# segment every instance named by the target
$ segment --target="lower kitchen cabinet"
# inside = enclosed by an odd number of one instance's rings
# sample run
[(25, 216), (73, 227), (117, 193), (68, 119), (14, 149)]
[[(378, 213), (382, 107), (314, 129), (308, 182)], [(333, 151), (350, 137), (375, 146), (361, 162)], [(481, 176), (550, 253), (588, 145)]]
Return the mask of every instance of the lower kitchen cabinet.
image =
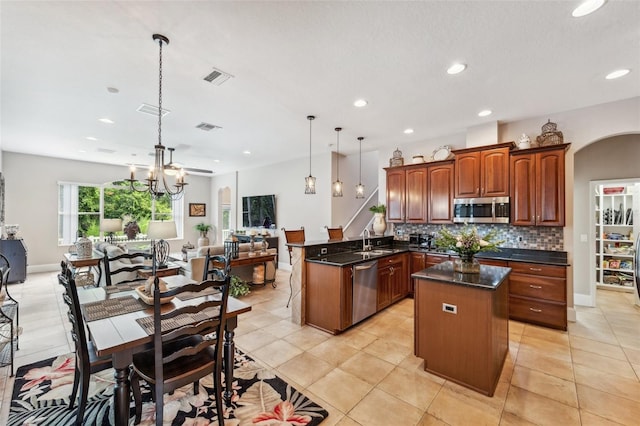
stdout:
[(408, 274), (408, 269), (407, 267), (408, 259), (406, 254), (401, 254), (387, 257), (378, 260), (378, 266), (377, 311), (381, 310), (393, 303), (406, 297), (409, 291)]
[(408, 283), (409, 287), (408, 292), (409, 295), (413, 296), (414, 290), (414, 285), (413, 280), (410, 276), (414, 273), (418, 272), (426, 268), (426, 258), (427, 254), (420, 252), (409, 252), (410, 259), (409, 264), (409, 274)]
[(336, 334), (352, 325), (352, 266), (339, 267), (308, 262), (306, 266), (306, 323), (310, 325), (333, 334)]
[(560, 266), (520, 262), (508, 262), (512, 269), (509, 285), (509, 313), (511, 319), (522, 321), (565, 330), (567, 329), (566, 267)]

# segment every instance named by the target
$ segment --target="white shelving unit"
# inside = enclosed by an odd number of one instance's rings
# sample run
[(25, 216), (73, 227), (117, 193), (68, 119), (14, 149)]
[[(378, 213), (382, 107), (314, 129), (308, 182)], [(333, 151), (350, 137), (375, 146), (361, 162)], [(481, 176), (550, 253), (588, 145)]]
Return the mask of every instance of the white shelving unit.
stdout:
[(632, 292), (635, 285), (634, 244), (637, 233), (640, 228), (638, 221), (638, 204), (640, 200), (638, 193), (638, 185), (629, 184), (598, 185), (595, 196), (596, 234), (595, 260), (596, 270), (596, 283), (598, 287)]

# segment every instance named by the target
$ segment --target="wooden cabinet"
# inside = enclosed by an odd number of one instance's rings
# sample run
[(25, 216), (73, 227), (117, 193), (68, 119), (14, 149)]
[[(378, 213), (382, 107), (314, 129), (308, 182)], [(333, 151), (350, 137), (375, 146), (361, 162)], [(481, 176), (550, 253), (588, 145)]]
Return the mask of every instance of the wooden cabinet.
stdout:
[(2, 239), (0, 242), (0, 252), (8, 259), (11, 269), (8, 278), (8, 283), (23, 282), (26, 280), (27, 272), (27, 248), (22, 239), (16, 239), (12, 240), (6, 239)]
[(377, 307), (378, 311), (407, 296), (409, 289), (407, 269), (407, 254), (400, 254), (398, 255), (386, 257), (378, 260), (378, 270)]
[(454, 172), (453, 161), (444, 161), (425, 164), (419, 164), (385, 169), (387, 173), (387, 221), (392, 222), (415, 223), (452, 223), (453, 215), (453, 198)]
[(428, 253), (425, 259), (425, 268), (427, 268), (440, 263), (450, 260), (450, 256), (447, 254), (436, 254)]
[(567, 330), (566, 266), (560, 266), (521, 262), (508, 262), (512, 270), (509, 285), (509, 315), (511, 319), (547, 326), (564, 330)]
[(413, 280), (411, 277), (412, 274), (420, 271), (426, 268), (426, 258), (427, 254), (420, 252), (409, 252), (409, 269), (408, 286), (409, 284), (408, 292), (409, 296), (414, 294), (414, 285)]
[(509, 142), (496, 145), (489, 149), (484, 147), (471, 148), (451, 151), (455, 154), (455, 197), (460, 198), (494, 197), (501, 196), (509, 196), (509, 153), (513, 143)]
[(306, 262), (306, 323), (310, 325), (328, 332), (334, 335), (352, 325), (352, 266), (339, 267)]
[(510, 158), (511, 198), (511, 224), (526, 226), (565, 226), (565, 152), (570, 144), (552, 146), (518, 151), (511, 154)]
[(427, 168), (427, 193), (426, 197), (427, 205), (427, 223), (444, 224), (453, 223), (453, 206), (454, 184), (454, 164), (452, 161), (432, 165)]

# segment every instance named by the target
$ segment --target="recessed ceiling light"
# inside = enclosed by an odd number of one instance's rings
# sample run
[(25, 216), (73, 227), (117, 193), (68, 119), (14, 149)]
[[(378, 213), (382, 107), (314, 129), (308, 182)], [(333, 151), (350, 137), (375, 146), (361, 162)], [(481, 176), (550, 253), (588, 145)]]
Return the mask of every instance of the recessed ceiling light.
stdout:
[(80, 153), (86, 153), (86, 150), (81, 150), (83, 149), (77, 151)]
[(221, 160), (217, 159), (212, 160), (215, 162), (213, 163), (220, 163), (220, 161)]
[(408, 128), (404, 130), (404, 134), (412, 134), (414, 133), (414, 129), (410, 128)]
[(251, 155), (251, 151), (247, 150), (244, 150), (243, 153), (245, 155)]
[(368, 103), (369, 102), (363, 99), (359, 99), (355, 101), (354, 104), (355, 107), (365, 107)]
[(605, 77), (607, 80), (616, 79), (624, 76), (630, 73), (630, 69), (620, 69), (610, 73)]
[(581, 17), (589, 14), (597, 10), (605, 4), (606, 0), (585, 0), (577, 7), (572, 11), (572, 17)]
[(118, 89), (114, 87), (107, 87), (107, 91), (110, 93), (115, 94), (119, 93), (119, 89)]
[(92, 136), (87, 136), (86, 139), (92, 141), (97, 141), (98, 139)]
[(453, 65), (448, 68), (447, 73), (452, 75), (457, 74), (465, 70), (466, 68), (466, 64), (460, 63), (454, 63)]
[(488, 116), (492, 114), (492, 111), (487, 109), (488, 110), (483, 110), (478, 113), (479, 118), (480, 117), (484, 117)]
[(114, 121), (111, 120), (107, 118), (100, 118), (99, 121), (106, 124), (114, 124)]

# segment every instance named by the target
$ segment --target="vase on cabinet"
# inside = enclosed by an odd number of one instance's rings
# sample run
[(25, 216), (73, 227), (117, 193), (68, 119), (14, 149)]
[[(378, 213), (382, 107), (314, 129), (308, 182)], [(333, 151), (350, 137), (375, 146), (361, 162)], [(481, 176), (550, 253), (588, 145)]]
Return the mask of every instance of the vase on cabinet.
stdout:
[(384, 213), (374, 213), (373, 228), (374, 234), (377, 235), (383, 235), (386, 230), (387, 226)]
[(460, 259), (454, 259), (453, 263), (454, 271), (462, 273), (480, 273), (480, 264), (476, 258), (472, 255), (466, 255), (460, 254)]
[(199, 239), (198, 237), (197, 243), (198, 247), (202, 247), (207, 246), (209, 245), (210, 241), (205, 232), (201, 232)]

